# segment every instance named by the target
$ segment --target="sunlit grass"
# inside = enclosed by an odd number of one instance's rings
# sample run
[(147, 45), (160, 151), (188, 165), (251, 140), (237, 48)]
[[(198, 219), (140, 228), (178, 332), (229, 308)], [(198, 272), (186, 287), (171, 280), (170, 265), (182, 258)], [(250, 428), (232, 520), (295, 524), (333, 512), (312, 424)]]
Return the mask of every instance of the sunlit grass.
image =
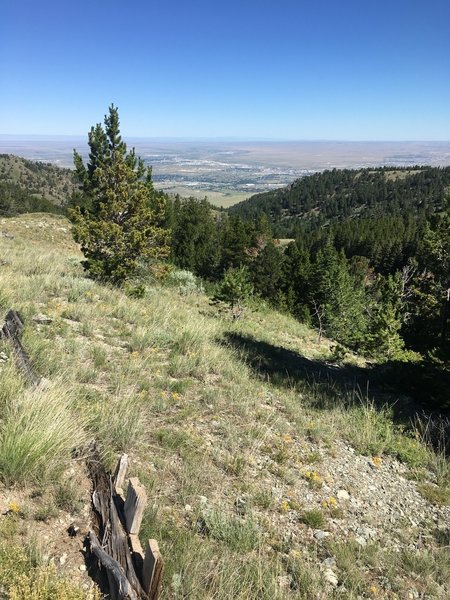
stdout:
[[(142, 299), (130, 298), (123, 291), (95, 283), (84, 276), (78, 251), (70, 239), (67, 222), (53, 216), (26, 216), (7, 222), (15, 240), (0, 239), (0, 250), (9, 260), (0, 269), (0, 307), (4, 314), (9, 307), (20, 311), (26, 322), (23, 341), (38, 374), (50, 381), (35, 390), (27, 387), (17, 371), (10, 346), (1, 341), (0, 348), (8, 357), (0, 366), (0, 479), (6, 485), (24, 487), (35, 481), (53, 483), (54, 497), (42, 499), (42, 515), (48, 518), (49, 508), (77, 510), (80, 500), (59, 474), (71, 463), (72, 450), (95, 438), (109, 467), (123, 450), (131, 455), (131, 467), (146, 485), (151, 500), (141, 536), (158, 538), (166, 563), (162, 598), (238, 599), (331, 598), (333, 593), (323, 580), (314, 546), (301, 548), (291, 539), (283, 539), (285, 519), (306, 530), (325, 526), (334, 515), (321, 509), (320, 501), (302, 504), (304, 496), (317, 497), (322, 491), (322, 474), (338, 440), (343, 440), (368, 458), (392, 456), (434, 478), (424, 491), (448, 486), (448, 460), (433, 453), (418, 429), (407, 432), (395, 422), (391, 409), (377, 406), (370, 396), (316, 377), (291, 377), (281, 367), (276, 376), (264, 369), (266, 357), (258, 356), (251, 362), (248, 352), (230, 339), (252, 339), (273, 351), (285, 350), (310, 361), (325, 362), (332, 354), (330, 341), (317, 342), (317, 334), (288, 316), (256, 304), (248, 308), (240, 321), (234, 323), (227, 313), (219, 313), (204, 294), (181, 294), (178, 289), (155, 282)], [(369, 557), (350, 544), (349, 548), (336, 547), (340, 576), (350, 598), (370, 593)], [(431, 578), (432, 569), (426, 561), (431, 560), (444, 583), (447, 577), (441, 553), (429, 552), (418, 566)], [(314, 488), (304, 476), (306, 468), (320, 472), (321, 485)], [(36, 324), (32, 318), (42, 312), (53, 320), (48, 324)], [(387, 569), (390, 557), (379, 551), (380, 569)], [(405, 557), (404, 566), (414, 561)], [(392, 583), (398, 577), (390, 571)]]

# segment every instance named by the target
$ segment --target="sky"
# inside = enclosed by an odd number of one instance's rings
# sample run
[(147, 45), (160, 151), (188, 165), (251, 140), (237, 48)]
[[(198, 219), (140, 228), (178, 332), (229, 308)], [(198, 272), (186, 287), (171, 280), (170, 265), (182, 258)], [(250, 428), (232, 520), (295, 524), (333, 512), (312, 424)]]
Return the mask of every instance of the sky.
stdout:
[(307, 140), (450, 140), (450, 0), (257, 0), (76, 0), (22, 0), (18, 2), (2, 0), (0, 12), (0, 134), (21, 135), (86, 135), (92, 124), (101, 122), (111, 102), (119, 107), (122, 135), (130, 137)]

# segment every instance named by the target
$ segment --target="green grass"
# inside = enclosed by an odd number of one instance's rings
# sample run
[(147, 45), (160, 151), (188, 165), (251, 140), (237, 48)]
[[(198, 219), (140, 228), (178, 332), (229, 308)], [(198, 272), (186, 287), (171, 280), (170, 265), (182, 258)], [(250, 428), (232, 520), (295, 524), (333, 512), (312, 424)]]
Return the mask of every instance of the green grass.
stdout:
[(8, 486), (16, 484), (25, 485), (26, 483), (52, 481), (58, 477), (70, 461), (72, 451), (78, 447), (82, 447), (86, 438), (81, 416), (73, 414), (71, 397), (60, 384), (33, 390), (22, 391), (20, 395), (11, 399), (4, 410), (0, 424), (0, 479)]
[(445, 506), (450, 505), (450, 488), (444, 488), (428, 483), (423, 483), (418, 486), (418, 489), (422, 496), (428, 500), (432, 504)]
[(99, 591), (86, 592), (68, 579), (58, 575), (54, 565), (35, 565), (32, 556), (21, 548), (15, 547), (0, 549), (0, 590), (6, 591), (8, 600), (100, 600)]
[[(166, 562), (161, 600), (192, 598), (197, 600), (333, 598), (334, 592), (323, 579), (320, 564), (326, 556), (335, 555), (342, 598), (367, 597), (372, 583), (380, 588), (381, 572), (393, 589), (402, 591), (413, 584), (408, 568), (423, 572), (430, 598), (446, 598), (430, 581), (435, 576), (446, 593), (446, 548), (438, 544), (430, 527), (419, 524), (425, 546), (423, 556), (393, 556), (384, 548), (369, 549), (337, 540), (331, 548), (302, 538), (332, 519), (350, 519), (346, 503), (339, 506), (340, 514), (317, 509), (325, 498), (337, 492), (324, 489), (335, 484), (327, 479), (328, 458), (338, 452), (340, 439), (350, 444), (357, 454), (398, 458), (421, 476), (422, 494), (448, 489), (449, 471), (445, 453), (432, 453), (427, 436), (418, 427), (409, 429), (396, 422), (393, 412), (329, 376), (320, 378), (314, 369), (331, 360), (333, 344), (328, 339), (318, 343), (316, 333), (290, 317), (275, 312), (262, 303), (253, 303), (238, 323), (217, 309), (203, 293), (183, 294), (176, 288), (147, 280), (144, 298), (130, 298), (123, 291), (100, 285), (85, 278), (79, 262), (81, 258), (67, 231), (68, 222), (51, 216), (29, 215), (8, 221), (7, 229), (16, 236), (13, 241), (0, 238), (0, 253), (7, 254), (9, 263), (0, 268), (0, 303), (3, 313), (12, 306), (22, 313), (26, 322), (23, 341), (40, 376), (51, 381), (36, 389), (28, 388), (17, 372), (9, 345), (0, 341), (0, 350), (10, 358), (0, 365), (0, 482), (21, 493), (20, 506), (30, 504), (29, 515), (8, 523), (10, 546), (21, 565), (22, 525), (53, 528), (55, 510), (83, 514), (81, 494), (67, 479), (67, 470), (73, 463), (73, 451), (94, 438), (99, 442), (105, 462), (112, 467), (121, 451), (130, 453), (131, 475), (138, 473), (150, 498), (141, 538), (157, 538)], [(17, 590), (47, 589), (36, 571)], [(40, 312), (52, 317), (52, 324), (36, 325), (31, 317)], [(318, 469), (321, 481), (315, 486), (304, 476), (307, 469)], [(362, 359), (348, 355), (339, 369), (362, 363)], [(30, 499), (31, 490), (38, 484), (43, 496)], [(244, 498), (245, 510), (237, 511), (236, 499)], [(50, 524), (32, 521), (38, 514)], [(55, 573), (43, 575), (53, 582)]]
[(325, 518), (321, 510), (313, 509), (315, 510), (309, 510), (304, 512), (301, 518), (302, 522), (312, 528), (317, 529), (321, 529), (325, 526), (326, 522)]
[(196, 524), (200, 532), (215, 540), (223, 542), (231, 551), (245, 553), (256, 549), (262, 544), (262, 538), (261, 531), (256, 522), (249, 517), (242, 519), (232, 515), (229, 515), (222, 510), (216, 509), (204, 510)]

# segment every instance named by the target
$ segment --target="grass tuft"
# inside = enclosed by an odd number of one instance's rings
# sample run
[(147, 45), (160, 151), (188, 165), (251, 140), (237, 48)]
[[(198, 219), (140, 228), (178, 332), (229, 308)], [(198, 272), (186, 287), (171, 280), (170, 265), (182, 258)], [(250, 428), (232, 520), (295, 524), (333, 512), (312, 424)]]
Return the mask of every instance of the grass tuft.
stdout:
[(16, 398), (10, 401), (4, 412), (0, 427), (0, 479), (7, 485), (24, 485), (31, 482), (42, 483), (57, 479), (70, 460), (73, 449), (84, 444), (86, 437), (80, 417), (73, 414), (71, 398), (65, 389), (58, 384), (50, 387), (26, 390)]

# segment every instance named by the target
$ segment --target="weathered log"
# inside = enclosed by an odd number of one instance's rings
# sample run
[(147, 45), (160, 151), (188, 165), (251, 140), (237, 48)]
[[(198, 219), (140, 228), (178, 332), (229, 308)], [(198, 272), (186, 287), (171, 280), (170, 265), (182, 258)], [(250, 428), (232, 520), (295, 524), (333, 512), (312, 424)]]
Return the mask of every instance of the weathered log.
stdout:
[(127, 535), (122, 525), (113, 496), (111, 494), (110, 515), (110, 536), (108, 542), (108, 546), (112, 557), (116, 559), (123, 566), (130, 583), (138, 594), (138, 597), (146, 597), (135, 569)]
[(107, 571), (109, 581), (115, 581), (116, 597), (120, 600), (139, 600), (139, 598), (133, 589), (122, 566), (106, 552), (102, 548), (94, 531), (92, 529), (89, 533), (90, 545), (91, 550), (97, 558), (100, 563)]
[(35, 386), (39, 384), (40, 378), (35, 374), (29, 357), (22, 345), (20, 341), (20, 336), (24, 326), (23, 320), (17, 312), (11, 309), (7, 314), (5, 320), (0, 332), (0, 337), (9, 341), (12, 345), (16, 360), (17, 366), (25, 378), (31, 385)]

